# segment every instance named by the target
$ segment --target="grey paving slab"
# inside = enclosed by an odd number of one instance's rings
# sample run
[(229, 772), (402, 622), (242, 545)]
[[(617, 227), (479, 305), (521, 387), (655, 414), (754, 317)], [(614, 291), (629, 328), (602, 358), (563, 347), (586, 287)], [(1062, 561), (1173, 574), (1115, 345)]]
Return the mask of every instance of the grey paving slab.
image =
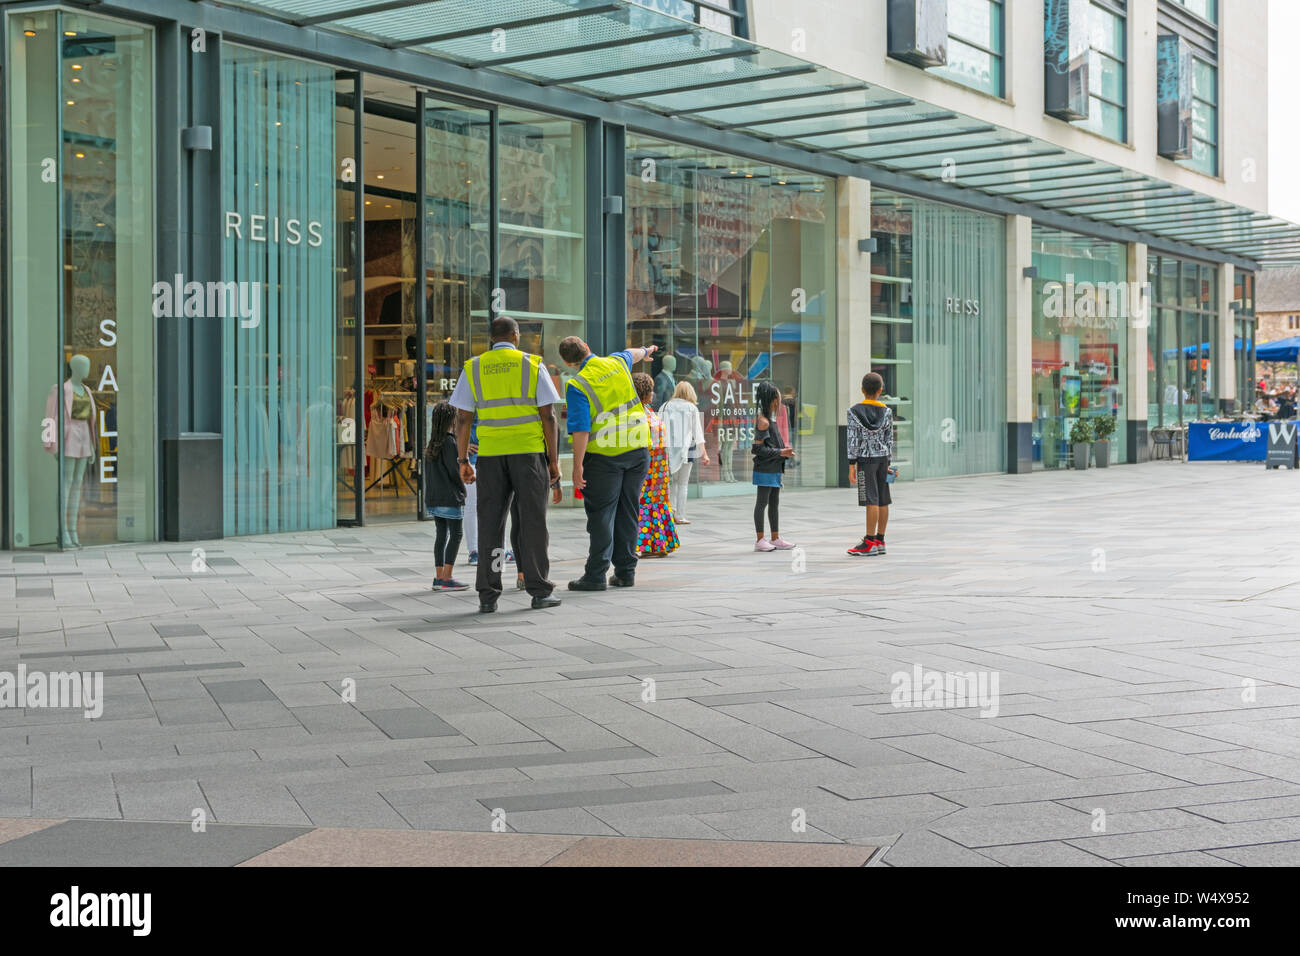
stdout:
[(731, 793), (727, 789), (715, 783), (704, 782), (686, 784), (561, 792), (542, 792), (526, 795), (480, 798), (479, 802), (489, 809), (501, 808), (507, 812), (577, 807), (593, 807), (624, 803), (634, 803)]
[[(1300, 499), (1254, 467), (1155, 464), (1082, 472), (987, 477), (900, 485), (889, 554), (868, 569), (843, 554), (846, 492), (791, 489), (788, 519), (814, 574), (747, 550), (751, 497), (702, 499), (672, 561), (645, 563), (633, 591), (567, 595), (561, 608), (534, 615), (512, 591), (490, 621), (474, 614), (474, 596), (428, 594), (429, 532), (410, 523), (211, 542), (208, 574), (189, 573), (190, 550), (168, 545), (119, 546), (60, 555), (0, 556), (0, 668), (25, 663), (104, 672), (108, 710), (97, 722), (53, 710), (0, 710), (0, 814), (188, 822), (190, 810), (207, 807), (214, 822), (491, 831), (485, 800), (499, 800), (534, 831), (714, 840), (790, 839), (788, 813), (802, 807), (815, 838), (884, 847), (872, 865), (1193, 865), (1286, 863), (1300, 830), (1300, 655), (1292, 637), (1300, 599), (1300, 551), (1290, 538), (1270, 538), (1214, 505), (1224, 483), (1283, 523), (1300, 524)], [(893, 675), (913, 669), (999, 675), (997, 716), (966, 707), (893, 706)], [(549, 511), (554, 577), (575, 577), (584, 551), (581, 510)], [(1099, 808), (1107, 813), (1107, 833), (1078, 832)], [(1108, 571), (1091, 573), (1091, 547), (1106, 547)], [(1088, 535), (1043, 536), (1041, 528), (1089, 528)], [(1256, 700), (1241, 700), (1243, 676), (1256, 680)], [(357, 703), (343, 700), (344, 679), (356, 681)], [(1215, 562), (1204, 562), (1204, 541), (1215, 541)]]
[(364, 716), (389, 737), (395, 739), (403, 739), (456, 736), (460, 733), (456, 728), (435, 715), (420, 707), (411, 707), (366, 712)]
[(179, 867), (202, 866), (233, 866), (307, 832), (305, 828), (207, 825), (205, 832), (194, 833), (189, 823), (181, 824), (70, 820), (0, 845), (0, 866), (26, 867), (39, 866), (72, 867), (155, 866)]

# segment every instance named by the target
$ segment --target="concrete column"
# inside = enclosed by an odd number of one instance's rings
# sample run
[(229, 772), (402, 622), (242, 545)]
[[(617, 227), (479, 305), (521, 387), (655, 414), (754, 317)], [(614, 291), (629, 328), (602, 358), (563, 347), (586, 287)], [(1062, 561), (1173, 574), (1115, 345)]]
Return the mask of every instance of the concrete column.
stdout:
[(1236, 382), (1235, 324), (1236, 315), (1231, 308), (1234, 292), (1235, 276), (1234, 265), (1225, 263), (1218, 266), (1217, 273), (1218, 297), (1218, 320), (1216, 328), (1219, 361), (1215, 376), (1219, 410), (1231, 413), (1236, 399), (1240, 397), (1243, 409), (1251, 406), (1252, 390), (1248, 387), (1238, 392), (1239, 384), (1250, 385)]
[(859, 400), (859, 381), (871, 367), (870, 297), (871, 293), (871, 254), (859, 251), (858, 241), (871, 238), (871, 185), (867, 180), (840, 176), (837, 180), (837, 304), (836, 315), (837, 337), (837, 421), (839, 486), (848, 487), (848, 464), (846, 458), (846, 416), (849, 407)]
[(1148, 339), (1150, 324), (1155, 321), (1154, 306), (1146, 290), (1148, 246), (1144, 243), (1129, 243), (1127, 247), (1127, 275), (1129, 290), (1127, 297), (1127, 363), (1124, 375), (1124, 387), (1127, 398), (1127, 422), (1125, 426), (1126, 460), (1130, 463), (1144, 462), (1149, 459), (1148, 424)]
[(1029, 473), (1032, 469), (1033, 384), (1032, 373), (1033, 279), (1025, 276), (1024, 270), (1032, 265), (1032, 221), (1028, 217), (1012, 215), (1006, 217), (1006, 285), (1007, 319), (1006, 347), (1007, 473)]

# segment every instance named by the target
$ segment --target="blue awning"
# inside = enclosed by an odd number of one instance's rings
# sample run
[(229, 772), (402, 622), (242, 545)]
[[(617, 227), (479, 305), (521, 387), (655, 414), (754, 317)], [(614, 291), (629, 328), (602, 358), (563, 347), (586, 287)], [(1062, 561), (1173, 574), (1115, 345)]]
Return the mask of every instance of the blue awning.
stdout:
[[(1205, 343), (1199, 346), (1193, 345), (1186, 346), (1181, 350), (1184, 355), (1190, 356), (1194, 356), (1198, 354), (1205, 355), (1209, 355), (1212, 347), (1210, 343)], [(1165, 349), (1163, 354), (1165, 358), (1175, 358), (1180, 350), (1176, 348)], [(1243, 341), (1239, 338), (1234, 338), (1234, 351), (1241, 351), (1243, 347)]]
[(1300, 226), (1019, 132), (930, 104), (731, 34), (729, 26), (743, 16), (726, 0), (385, 0), (229, 0), (233, 4), (294, 25), (347, 33), (389, 50), (414, 51), (468, 69), (580, 94), (607, 104), (683, 120), (752, 139), (759, 148), (774, 144), (845, 161), (869, 180), (884, 170), (923, 182), (939, 183), (1057, 214), (1087, 220), (1187, 248), (1266, 264), (1300, 263)]
[(1296, 362), (1298, 354), (1300, 354), (1300, 337), (1290, 337), (1290, 338), (1258, 344), (1256, 348), (1256, 358), (1261, 361)]

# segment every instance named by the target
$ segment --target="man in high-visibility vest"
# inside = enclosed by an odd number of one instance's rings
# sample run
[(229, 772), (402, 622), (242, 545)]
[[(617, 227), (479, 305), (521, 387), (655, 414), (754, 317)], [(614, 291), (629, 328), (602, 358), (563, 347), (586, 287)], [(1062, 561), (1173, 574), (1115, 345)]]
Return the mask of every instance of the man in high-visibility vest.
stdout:
[(631, 367), (655, 354), (657, 347), (627, 349), (606, 357), (595, 356), (583, 340), (572, 335), (559, 343), (559, 355), (569, 366), (578, 370), (567, 382), (567, 427), (573, 443), (573, 479), (575, 491), (582, 491), (590, 548), (583, 576), (568, 583), (569, 590), (598, 591), (607, 589), (605, 573), (613, 562), (614, 574), (607, 584), (617, 587), (633, 587), (637, 562), (638, 505), (640, 493), (650, 462), (647, 419), (631, 378)]
[[(481, 613), (495, 612), (502, 589), (501, 572), (505, 559), (504, 542), (506, 517), (509, 513), (519, 534), (515, 558), (535, 610), (559, 605), (550, 580), (546, 515), (548, 487), (559, 502), (558, 432), (553, 407), (560, 398), (539, 356), (521, 352), (519, 327), (513, 318), (502, 316), (493, 320), (490, 327), (491, 349), (467, 362), (449, 401), (457, 410), (455, 427), (461, 476), (466, 485), (478, 483), (479, 558), (476, 581)], [(476, 421), (478, 438), (477, 467), (469, 462), (470, 428)]]

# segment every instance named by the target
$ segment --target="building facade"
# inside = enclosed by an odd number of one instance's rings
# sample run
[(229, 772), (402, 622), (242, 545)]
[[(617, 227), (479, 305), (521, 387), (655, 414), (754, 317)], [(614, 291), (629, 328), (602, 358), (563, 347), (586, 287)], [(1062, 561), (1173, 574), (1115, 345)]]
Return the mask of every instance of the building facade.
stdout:
[(1249, 393), (1256, 272), (1300, 253), (1300, 229), (1266, 215), (1266, 0), (807, 0), (536, 0), (526, 5), (497, 0), (251, 0), (228, 5), (162, 0), (83, 4), (3, 3), (3, 371), (0, 456), (4, 548), (40, 548), (267, 533), (421, 517), (419, 458), (433, 404), (448, 397), (466, 360), (486, 348), (490, 317), (512, 315), (564, 394), (560, 339), (578, 333), (599, 350), (659, 344), (650, 372), (665, 395), (689, 382), (703, 412), (710, 465), (695, 469), (693, 495), (747, 493), (756, 384), (770, 380), (785, 396), (784, 434), (799, 453), (788, 484), (816, 489), (846, 482), (842, 423), (866, 370), (880, 371), (896, 415), (902, 480), (1065, 467), (1068, 430), (1079, 417), (1116, 419), (1118, 461), (1144, 461), (1149, 426), (1228, 412)]

